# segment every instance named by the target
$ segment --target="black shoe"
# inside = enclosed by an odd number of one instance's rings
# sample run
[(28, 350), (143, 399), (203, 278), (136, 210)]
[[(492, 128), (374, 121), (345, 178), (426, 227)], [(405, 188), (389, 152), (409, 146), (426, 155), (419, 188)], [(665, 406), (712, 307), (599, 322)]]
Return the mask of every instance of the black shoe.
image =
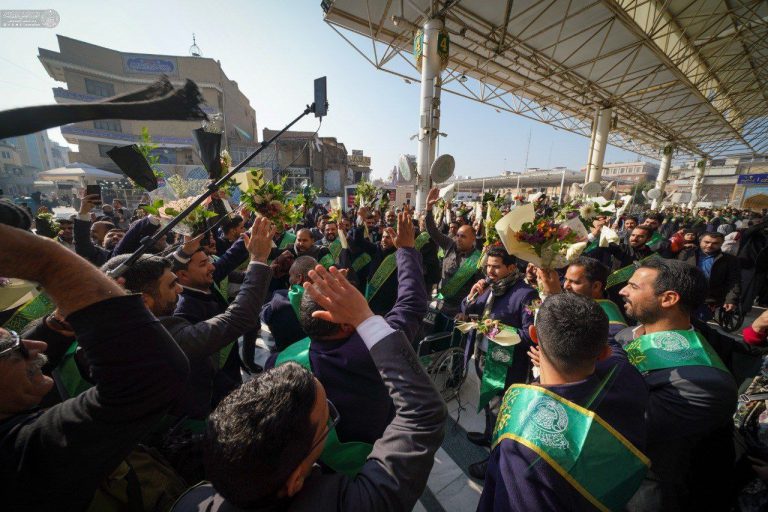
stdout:
[(486, 459), (480, 462), (474, 463), (468, 466), (468, 471), (471, 477), (480, 480), (484, 480), (487, 469), (489, 459)]
[(480, 432), (467, 432), (466, 436), (469, 441), (474, 444), (478, 446), (485, 447), (490, 447), (490, 440), (484, 433)]

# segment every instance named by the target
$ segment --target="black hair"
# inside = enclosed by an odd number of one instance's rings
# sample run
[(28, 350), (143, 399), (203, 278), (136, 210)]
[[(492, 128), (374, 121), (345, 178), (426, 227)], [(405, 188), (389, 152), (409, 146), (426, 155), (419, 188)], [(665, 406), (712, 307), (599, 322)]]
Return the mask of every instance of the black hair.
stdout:
[(607, 344), (609, 324), (608, 317), (596, 301), (583, 296), (571, 293), (563, 293), (548, 297), (542, 304), (538, 312), (536, 326), (541, 350), (556, 369), (567, 372), (583, 369), (596, 362), (597, 358)]
[[(132, 293), (146, 293), (152, 296), (156, 296), (159, 284), (159, 280), (166, 270), (173, 268), (170, 260), (158, 256), (144, 254), (120, 276), (125, 279), (124, 288)], [(100, 269), (106, 273), (115, 269), (119, 266), (131, 256), (130, 254), (124, 254), (112, 258), (105, 263)]]
[(655, 231), (652, 227), (646, 225), (640, 224), (639, 224), (632, 230), (640, 229), (645, 231), (649, 237), (652, 236)]
[(663, 222), (665, 218), (664, 214), (660, 213), (650, 213), (650, 214), (646, 216), (646, 220), (649, 219), (655, 220), (661, 223)]
[(511, 255), (502, 247), (494, 246), (489, 249), (487, 253), (487, 257), (496, 257), (501, 259), (503, 264), (507, 266), (514, 264), (517, 262), (515, 257)]
[(639, 224), (638, 218), (635, 216), (628, 216), (624, 218), (624, 222), (626, 223), (626, 221), (631, 220), (635, 222), (637, 224)]
[(318, 263), (316, 259), (310, 256), (303, 255), (295, 259), (289, 270), (289, 275), (292, 277), (298, 275), (304, 276), (305, 280), (306, 279), (310, 270), (313, 270)]
[(586, 279), (591, 283), (598, 282), (602, 283), (601, 289), (605, 289), (609, 273), (609, 269), (599, 261), (593, 258), (585, 256), (580, 256), (570, 265), (582, 267), (584, 270)]
[(339, 329), (339, 324), (316, 318), (311, 315), (316, 311), (324, 311), (306, 292), (302, 298), (299, 311), (299, 323), (306, 334), (312, 338), (324, 338), (336, 334)]
[(724, 241), (725, 236), (721, 233), (719, 232), (707, 231), (700, 236), (700, 238), (702, 238), (706, 236), (714, 238), (717, 238)]
[(225, 219), (227, 220), (222, 221), (221, 228), (222, 232), (225, 234), (229, 231), (238, 227), (243, 223), (243, 218), (239, 215), (234, 215), (232, 216)]
[(204, 247), (199, 247), (190, 257), (186, 262), (181, 262), (176, 258), (172, 256), (172, 252), (169, 256), (169, 258), (172, 264), (172, 270), (175, 274), (180, 271), (187, 271), (189, 267), (189, 263), (190, 263), (195, 253), (200, 252), (204, 252)]
[(259, 375), (232, 392), (220, 403), (208, 419), (204, 444), (204, 461), (207, 477), (221, 495), (238, 507), (250, 508), (277, 500), (277, 494), (289, 476), (309, 454), (317, 427), (311, 424), (310, 417), (316, 402), (316, 382), (311, 372), (294, 362), (288, 362)]
[(706, 297), (708, 288), (707, 280), (703, 272), (695, 266), (682, 261), (662, 258), (652, 258), (642, 263), (638, 268), (655, 269), (658, 273), (653, 286), (655, 295), (659, 295), (667, 291), (675, 291), (679, 296), (679, 307), (684, 312), (690, 314), (703, 303)]

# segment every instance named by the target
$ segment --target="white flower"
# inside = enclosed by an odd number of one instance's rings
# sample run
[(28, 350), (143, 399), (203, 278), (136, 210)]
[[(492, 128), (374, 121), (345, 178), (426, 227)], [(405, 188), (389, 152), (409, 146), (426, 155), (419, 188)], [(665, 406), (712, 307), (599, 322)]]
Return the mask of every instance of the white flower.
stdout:
[(260, 204), (264, 202), (264, 200), (261, 195), (255, 194), (253, 196), (253, 200), (255, 204)]
[(596, 216), (597, 212), (593, 204), (589, 203), (586, 203), (579, 208), (579, 214), (582, 218), (586, 220), (590, 220)]
[(566, 261), (571, 262), (578, 258), (587, 246), (587, 242), (579, 242), (573, 244), (569, 246), (566, 255)]

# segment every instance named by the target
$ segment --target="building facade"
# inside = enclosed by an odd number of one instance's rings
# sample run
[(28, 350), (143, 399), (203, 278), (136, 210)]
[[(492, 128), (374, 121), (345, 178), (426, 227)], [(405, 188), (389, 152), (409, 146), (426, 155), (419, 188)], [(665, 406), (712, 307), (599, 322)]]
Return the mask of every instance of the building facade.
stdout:
[[(218, 60), (194, 56), (150, 55), (117, 51), (74, 39), (58, 35), (59, 52), (40, 48), (38, 58), (50, 76), (66, 85), (52, 89), (56, 103), (87, 103), (136, 90), (155, 82), (162, 74), (166, 75), (175, 86), (181, 86), (187, 78), (195, 81), (206, 103), (203, 108), (209, 115), (220, 114), (223, 119), (224, 130), (222, 147), (229, 149), (236, 164), (257, 145), (256, 115), (248, 100), (239, 89), (237, 83), (226, 76)], [(140, 142), (140, 135), (145, 126), (149, 131), (161, 164), (199, 166), (200, 162), (192, 133), (201, 123), (194, 121), (154, 121), (99, 120), (73, 124), (60, 128), (67, 142), (79, 145), (79, 152), (70, 155), (70, 160), (89, 164), (107, 170), (120, 172), (116, 165), (108, 158), (107, 153), (112, 147)]]
[[(69, 163), (69, 149), (49, 139), (46, 131), (10, 138), (0, 141), (0, 187), (7, 196), (24, 196), (34, 192), (36, 179), (39, 172), (63, 166)], [(48, 188), (52, 187), (52, 183), (46, 182)]]
[[(655, 180), (659, 170), (659, 165), (650, 162), (639, 161), (635, 162), (629, 162), (607, 163), (603, 165), (602, 178), (604, 180), (617, 182), (616, 189), (621, 193), (630, 192), (633, 187), (641, 182)], [(581, 172), (586, 172), (586, 167), (583, 167)]]
[[(285, 179), (285, 185), (288, 190), (299, 190), (307, 183), (321, 191), (322, 195), (330, 197), (343, 195), (344, 187), (370, 178), (370, 157), (365, 156), (360, 149), (348, 155), (345, 145), (333, 137), (316, 137), (315, 132), (287, 131), (276, 141), (258, 155), (249, 163), (249, 167), (255, 167), (267, 170), (267, 176), (276, 179)], [(263, 128), (263, 140), (268, 140), (279, 131)]]

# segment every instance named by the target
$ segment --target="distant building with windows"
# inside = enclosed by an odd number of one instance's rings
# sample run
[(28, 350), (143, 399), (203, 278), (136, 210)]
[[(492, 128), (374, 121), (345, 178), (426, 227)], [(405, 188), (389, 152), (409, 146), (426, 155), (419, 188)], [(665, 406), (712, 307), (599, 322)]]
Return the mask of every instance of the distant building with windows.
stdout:
[[(58, 35), (59, 52), (40, 48), (38, 58), (50, 76), (66, 85), (52, 89), (56, 103), (85, 103), (136, 90), (155, 82), (162, 74), (167, 75), (174, 85), (181, 86), (187, 78), (196, 82), (206, 103), (203, 108), (209, 115), (222, 114), (224, 123), (223, 148), (228, 148), (236, 164), (257, 147), (256, 115), (247, 98), (239, 89), (237, 83), (226, 76), (219, 61), (205, 57), (138, 54), (118, 51)], [(106, 154), (113, 147), (139, 142), (142, 128), (147, 126), (161, 164), (201, 167), (192, 131), (200, 126), (200, 122), (104, 120), (77, 123), (62, 127), (61, 131), (67, 142), (78, 145), (80, 152), (70, 155), (70, 160), (89, 164), (106, 170), (119, 171)]]
[(0, 140), (0, 187), (6, 195), (27, 195), (33, 191), (36, 178), (39, 172), (67, 165), (69, 161), (69, 149), (49, 139), (46, 131)]
[[(630, 162), (608, 163), (603, 165), (602, 175), (602, 180), (617, 182), (617, 190), (620, 192), (629, 192), (639, 182), (655, 180), (659, 170), (659, 165), (653, 163), (641, 161), (636, 162)], [(582, 167), (581, 171), (586, 173), (586, 167)]]

